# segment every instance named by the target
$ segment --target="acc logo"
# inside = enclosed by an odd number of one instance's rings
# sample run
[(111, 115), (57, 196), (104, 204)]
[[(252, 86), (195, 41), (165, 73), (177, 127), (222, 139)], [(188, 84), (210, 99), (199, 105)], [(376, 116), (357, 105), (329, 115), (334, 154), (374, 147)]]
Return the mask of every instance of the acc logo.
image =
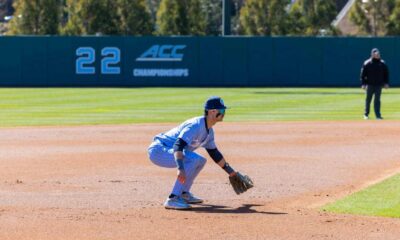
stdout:
[(153, 45), (138, 58), (135, 60), (140, 62), (149, 61), (182, 61), (183, 57), (183, 53), (179, 53), (179, 51), (185, 49), (187, 45)]

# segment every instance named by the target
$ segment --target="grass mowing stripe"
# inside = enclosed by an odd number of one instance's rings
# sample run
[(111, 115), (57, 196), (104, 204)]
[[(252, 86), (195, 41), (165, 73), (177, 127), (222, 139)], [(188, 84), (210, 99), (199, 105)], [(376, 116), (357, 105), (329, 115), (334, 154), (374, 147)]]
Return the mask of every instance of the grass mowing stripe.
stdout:
[[(0, 93), (0, 127), (19, 126), (52, 125), (124, 124), (128, 123), (165, 122), (179, 122), (193, 116), (202, 115), (204, 102), (209, 96), (216, 95), (222, 96), (229, 107), (225, 121), (276, 121), (321, 120), (360, 120), (363, 112), (364, 96), (360, 89), (350, 88), (21, 88), (1, 88)], [(391, 89), (384, 92), (382, 97), (384, 118), (395, 119), (400, 117), (400, 106), (396, 103), (400, 101), (400, 89)]]

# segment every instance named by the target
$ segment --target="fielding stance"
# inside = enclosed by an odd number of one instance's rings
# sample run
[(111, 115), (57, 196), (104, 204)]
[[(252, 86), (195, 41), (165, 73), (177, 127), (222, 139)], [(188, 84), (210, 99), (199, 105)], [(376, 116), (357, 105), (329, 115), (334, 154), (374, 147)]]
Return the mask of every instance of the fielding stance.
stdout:
[(155, 164), (162, 167), (171, 168), (178, 168), (177, 175), (177, 179), (173, 188), (172, 192), (164, 204), (165, 208), (170, 209), (187, 209), (191, 208), (190, 204), (202, 203), (203, 200), (194, 196), (190, 191), (192, 185), (195, 179), (203, 168), (206, 162), (206, 158), (194, 152), (197, 148), (201, 147), (205, 148), (212, 159), (229, 174), (229, 179), (237, 195), (254, 186), (249, 177), (242, 175), (234, 170), (225, 160), (223, 156), (216, 146), (214, 139), (214, 132), (212, 128), (217, 122), (223, 121), (227, 107), (224, 104), (223, 100), (219, 97), (211, 97), (206, 102), (204, 107), (205, 111), (204, 116), (197, 117), (187, 120), (180, 125), (164, 133), (158, 134), (154, 139), (148, 150), (150, 160)]

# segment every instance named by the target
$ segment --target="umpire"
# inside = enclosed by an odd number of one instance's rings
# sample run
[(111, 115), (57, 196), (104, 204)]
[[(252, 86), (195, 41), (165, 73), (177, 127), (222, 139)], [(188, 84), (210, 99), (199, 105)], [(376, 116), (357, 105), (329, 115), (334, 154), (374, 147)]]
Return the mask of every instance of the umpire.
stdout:
[(371, 52), (371, 58), (365, 61), (361, 70), (361, 77), (362, 89), (366, 90), (365, 110), (364, 115), (365, 120), (369, 119), (370, 108), (370, 104), (373, 96), (374, 96), (374, 110), (376, 119), (381, 120), (383, 119), (381, 115), (380, 108), (381, 104), (380, 99), (381, 97), (382, 87), (389, 88), (389, 73), (388, 68), (384, 61), (381, 58), (379, 50), (375, 47)]

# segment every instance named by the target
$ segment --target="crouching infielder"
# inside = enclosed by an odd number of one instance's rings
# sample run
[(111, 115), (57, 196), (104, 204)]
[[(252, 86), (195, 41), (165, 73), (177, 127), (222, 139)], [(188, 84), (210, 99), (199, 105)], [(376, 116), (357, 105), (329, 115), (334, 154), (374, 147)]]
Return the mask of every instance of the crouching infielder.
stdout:
[(202, 203), (203, 200), (193, 195), (190, 191), (192, 185), (195, 179), (203, 168), (206, 162), (206, 158), (194, 152), (197, 148), (201, 147), (205, 148), (212, 159), (223, 169), (227, 172), (231, 184), (236, 194), (242, 193), (253, 187), (253, 183), (248, 176), (244, 176), (237, 172), (228, 164), (219, 150), (218, 150), (214, 140), (214, 132), (212, 127), (218, 122), (223, 121), (225, 114), (227, 108), (220, 97), (211, 97), (206, 102), (204, 108), (204, 116), (192, 118), (184, 122), (180, 125), (164, 133), (156, 135), (148, 150), (149, 157), (152, 162), (160, 167), (173, 168), (177, 168), (177, 178), (171, 193), (164, 204), (165, 208), (181, 210), (191, 208), (191, 204)]

